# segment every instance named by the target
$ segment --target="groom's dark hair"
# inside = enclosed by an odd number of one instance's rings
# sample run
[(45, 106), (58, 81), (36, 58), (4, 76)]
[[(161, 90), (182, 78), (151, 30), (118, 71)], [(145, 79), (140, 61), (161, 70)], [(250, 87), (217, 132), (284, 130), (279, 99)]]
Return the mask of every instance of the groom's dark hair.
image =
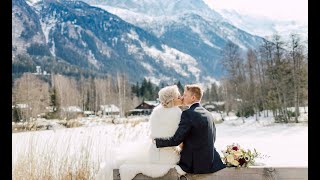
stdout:
[(193, 96), (194, 95), (198, 100), (202, 100), (201, 99), (203, 95), (203, 91), (201, 87), (199, 85), (195, 84), (190, 84), (192, 85), (185, 85), (185, 90), (191, 92)]

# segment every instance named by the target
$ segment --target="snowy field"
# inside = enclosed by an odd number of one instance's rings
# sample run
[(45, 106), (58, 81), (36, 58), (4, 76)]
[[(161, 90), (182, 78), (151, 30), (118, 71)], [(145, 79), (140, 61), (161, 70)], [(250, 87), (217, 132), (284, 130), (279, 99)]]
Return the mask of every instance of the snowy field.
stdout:
[[(89, 162), (93, 169), (92, 173), (97, 172), (100, 163), (112, 159), (113, 155), (113, 150), (121, 144), (128, 141), (132, 142), (147, 139), (149, 132), (149, 126), (148, 122), (142, 122), (138, 123), (91, 125), (89, 124), (85, 127), (61, 129), (31, 132), (12, 133), (12, 153), (13, 169), (22, 158), (32, 157), (34, 167), (39, 167), (44, 162), (49, 160), (53, 163), (50, 167), (53, 172), (59, 172), (59, 164), (63, 162), (68, 166), (76, 167), (79, 162), (85, 158)], [(253, 116), (242, 120), (233, 115), (225, 117), (225, 121), (216, 124), (217, 135), (215, 145), (218, 152), (222, 155), (221, 151), (225, 149), (228, 144), (237, 143), (244, 149), (251, 149), (256, 148), (258, 152), (269, 156), (269, 158), (263, 159), (257, 159), (257, 165), (278, 167), (283, 166), (308, 166), (308, 131), (307, 114), (302, 110), (300, 119), (301, 123), (289, 123), (287, 124), (275, 123), (269, 112), (269, 117), (260, 116), (257, 122)], [(220, 114), (213, 113), (214, 117), (220, 117)]]

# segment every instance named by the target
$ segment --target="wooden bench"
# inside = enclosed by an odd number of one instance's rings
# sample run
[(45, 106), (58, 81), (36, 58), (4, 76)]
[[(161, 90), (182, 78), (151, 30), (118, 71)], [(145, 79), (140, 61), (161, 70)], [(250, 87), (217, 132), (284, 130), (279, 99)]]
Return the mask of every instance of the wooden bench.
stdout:
[[(185, 174), (186, 178), (182, 176), (180, 179), (191, 180), (308, 180), (308, 167), (261, 167), (255, 166), (257, 167), (242, 168), (236, 169), (238, 168), (232, 168), (228, 167), (219, 171), (215, 173), (205, 174)], [(179, 175), (177, 173), (175, 169), (171, 169), (165, 176), (157, 178), (153, 178), (146, 176), (142, 174), (138, 174), (133, 180), (151, 180), (149, 179), (158, 180), (175, 180), (179, 179)], [(118, 169), (114, 169), (113, 174), (114, 180), (120, 180), (120, 175)]]

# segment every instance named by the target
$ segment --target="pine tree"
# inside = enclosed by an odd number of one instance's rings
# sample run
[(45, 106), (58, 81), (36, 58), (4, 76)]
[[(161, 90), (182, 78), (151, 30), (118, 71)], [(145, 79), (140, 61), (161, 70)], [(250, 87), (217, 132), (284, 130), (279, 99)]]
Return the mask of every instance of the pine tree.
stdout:
[(144, 98), (146, 97), (147, 89), (147, 85), (148, 83), (146, 79), (144, 78), (140, 88), (140, 96)]
[(153, 86), (150, 80), (148, 80), (147, 84), (147, 88), (148, 96), (146, 96), (146, 99), (151, 100), (153, 100), (153, 98), (155, 95), (153, 94), (155, 94)]
[(139, 82), (136, 82), (136, 85), (132, 85), (131, 90), (132, 88), (132, 95), (139, 97), (140, 95), (139, 91), (140, 87), (139, 86)]
[(183, 94), (184, 90), (184, 89), (180, 81), (180, 79), (177, 84), (176, 84), (179, 89), (180, 93)]

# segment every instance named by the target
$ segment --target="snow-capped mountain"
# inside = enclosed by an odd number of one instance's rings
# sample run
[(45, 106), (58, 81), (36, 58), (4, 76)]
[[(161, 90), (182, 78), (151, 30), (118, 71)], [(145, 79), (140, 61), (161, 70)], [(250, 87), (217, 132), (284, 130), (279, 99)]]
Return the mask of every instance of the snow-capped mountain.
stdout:
[[(111, 1), (94, 0), (76, 1), (54, 0), (26, 0), (13, 0), (13, 33), (13, 54), (25, 53), (35, 56), (48, 56), (56, 58), (75, 66), (85, 69), (91, 69), (98, 72), (114, 74), (119, 71), (126, 72), (134, 82), (145, 77), (150, 78), (155, 84), (161, 81), (202, 82), (213, 82), (222, 75), (221, 50), (228, 41), (232, 41), (244, 50), (248, 48), (255, 48), (262, 42), (262, 38), (248, 33), (225, 21), (221, 15), (207, 6), (202, 0), (177, 0), (173, 1), (143, 0)], [(28, 34), (28, 40), (23, 39), (23, 34)]]
[(252, 34), (264, 37), (269, 37), (274, 34), (278, 34), (284, 38), (288, 38), (289, 33), (295, 33), (300, 34), (303, 39), (306, 40), (308, 36), (308, 24), (304, 22), (300, 22), (292, 20), (291, 21), (287, 20), (282, 20), (272, 19), (268, 17), (255, 15), (251, 15), (238, 12), (234, 10), (220, 9), (215, 10), (222, 15), (225, 20), (239, 28)]
[(262, 38), (257, 36), (252, 35), (236, 27), (224, 20), (222, 16), (208, 6), (201, 0), (167, 0), (163, 1), (151, 0), (128, 0), (124, 1), (84, 0), (90, 4), (104, 9), (112, 13), (117, 15), (123, 19), (152, 33), (170, 46), (190, 55), (196, 59), (203, 71), (210, 72), (204, 76), (220, 77), (222, 70), (220, 52), (228, 40), (240, 46), (244, 50), (251, 48), (255, 48), (262, 42)]
[(200, 66), (196, 59), (189, 55), (169, 46), (153, 35), (142, 29), (124, 21), (118, 17), (102, 9), (92, 6), (80, 1), (56, 1), (52, 0), (27, 3), (23, 0), (13, 0), (13, 9), (12, 13), (13, 19), (13, 54), (27, 53), (30, 55), (45, 55), (59, 58), (71, 64), (84, 68), (90, 68), (101, 72), (114, 74), (119, 71), (126, 72), (132, 80), (137, 80), (145, 77), (150, 78), (155, 84), (161, 81), (176, 81), (181, 80), (182, 82), (193, 81), (199, 81), (202, 76)]

